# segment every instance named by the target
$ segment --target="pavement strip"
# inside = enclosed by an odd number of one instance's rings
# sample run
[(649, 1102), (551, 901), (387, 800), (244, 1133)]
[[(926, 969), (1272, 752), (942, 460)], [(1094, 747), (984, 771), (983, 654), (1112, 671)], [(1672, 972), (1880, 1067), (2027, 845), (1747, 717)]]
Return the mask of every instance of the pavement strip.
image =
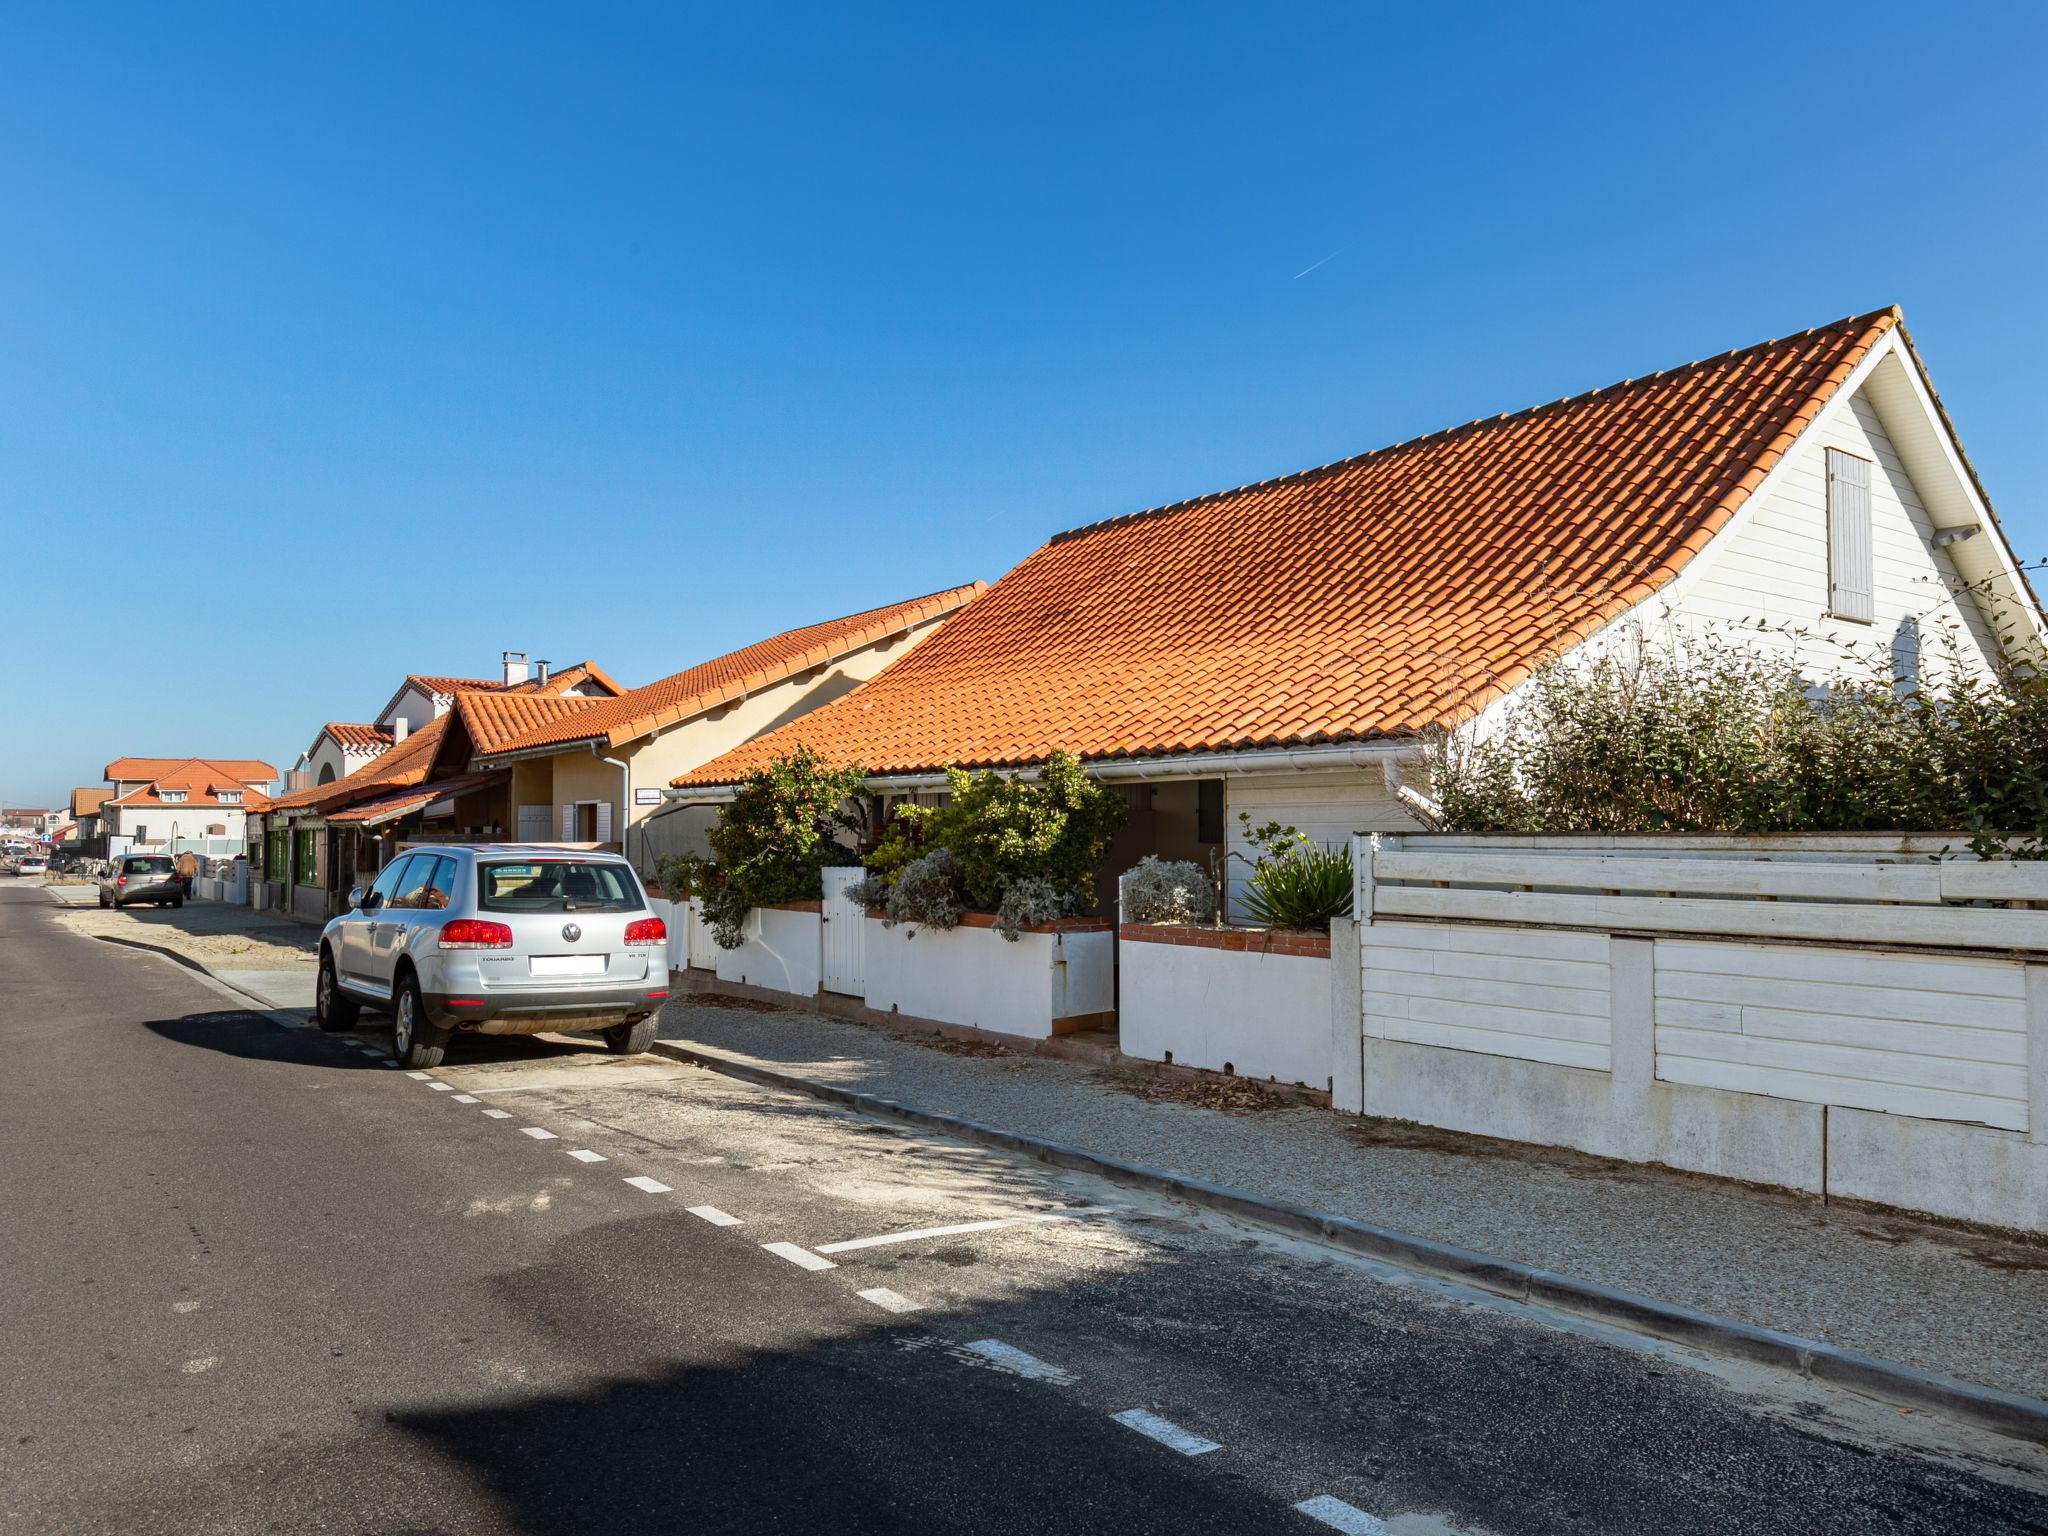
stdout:
[(1111, 1415), (1115, 1421), (1187, 1456), (1198, 1456), (1220, 1449), (1220, 1444), (1183, 1429), (1167, 1420), (1142, 1409), (1131, 1409)]
[(1046, 1381), (1063, 1385), (1072, 1383), (1073, 1377), (1066, 1371), (1003, 1342), (992, 1338), (969, 1343), (963, 1346), (967, 1351), (1010, 1373), (1032, 1380)]
[(452, 1102), (466, 1104), (474, 1104), (480, 1102), (476, 1096), (464, 1093), (457, 1093)]
[(885, 1287), (877, 1287), (859, 1291), (855, 1293), (862, 1299), (893, 1313), (907, 1313), (919, 1309), (918, 1304)]
[(715, 1226), (724, 1227), (736, 1226), (743, 1224), (740, 1218), (733, 1216), (714, 1206), (700, 1205), (685, 1208), (689, 1213)]
[(513, 1118), (511, 1112), (493, 1108), (486, 1107), (481, 1110), (482, 1114), (488, 1117), (501, 1120)]
[(552, 1140), (559, 1139), (555, 1133), (540, 1127), (527, 1126), (521, 1128), (521, 1133), (536, 1140)]
[(918, 1240), (994, 1230), (1025, 1224), (1070, 1221), (1079, 1215), (1096, 1213), (1092, 1211), (1040, 1213), (945, 1226), (919, 1229), (818, 1245), (815, 1251), (821, 1254), (832, 1254)]
[(835, 1263), (793, 1243), (785, 1242), (770, 1242), (759, 1245), (767, 1251), (776, 1255), (807, 1270), (820, 1271), (837, 1268)]
[(1322, 1495), (1297, 1503), (1294, 1507), (1297, 1511), (1349, 1536), (1389, 1536), (1387, 1526), (1375, 1517), (1331, 1495)]
[(606, 1155), (587, 1149), (576, 1149), (569, 1151), (568, 1155), (581, 1162), (592, 1163), (608, 1161)]
[(627, 1176), (623, 1181), (633, 1187), (649, 1194), (663, 1194), (672, 1192), (671, 1187), (653, 1178), (643, 1175)]

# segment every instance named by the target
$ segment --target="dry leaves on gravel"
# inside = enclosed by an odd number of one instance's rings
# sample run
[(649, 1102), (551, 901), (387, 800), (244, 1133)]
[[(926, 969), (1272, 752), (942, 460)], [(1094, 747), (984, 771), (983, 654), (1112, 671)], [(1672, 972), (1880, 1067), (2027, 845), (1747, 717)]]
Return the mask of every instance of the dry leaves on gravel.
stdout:
[(1289, 1101), (1251, 1080), (1232, 1078), (1181, 1079), (1120, 1074), (1099, 1070), (1092, 1078), (1102, 1085), (1150, 1102), (1170, 1102), (1239, 1114), (1293, 1107)]

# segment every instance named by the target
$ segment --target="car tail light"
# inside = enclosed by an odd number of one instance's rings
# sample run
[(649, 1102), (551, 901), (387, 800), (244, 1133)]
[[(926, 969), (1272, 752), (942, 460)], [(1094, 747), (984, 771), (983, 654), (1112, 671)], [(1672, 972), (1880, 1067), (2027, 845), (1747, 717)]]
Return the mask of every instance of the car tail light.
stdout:
[(127, 883), (127, 876), (123, 875), (116, 878), (115, 883), (117, 887), (125, 886)]
[(664, 921), (659, 918), (645, 918), (630, 922), (625, 929), (624, 942), (627, 946), (655, 947), (666, 944), (666, 930)]
[(512, 931), (508, 925), (492, 921), (466, 918), (453, 920), (444, 924), (440, 930), (439, 947), (443, 949), (493, 949), (510, 948), (513, 940)]

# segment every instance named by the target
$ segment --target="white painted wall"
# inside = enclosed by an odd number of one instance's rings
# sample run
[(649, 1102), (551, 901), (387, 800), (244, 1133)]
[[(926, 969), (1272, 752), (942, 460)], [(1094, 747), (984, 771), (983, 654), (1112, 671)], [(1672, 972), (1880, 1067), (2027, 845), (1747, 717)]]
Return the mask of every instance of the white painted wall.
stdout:
[(1332, 963), (1329, 958), (1138, 941), (1120, 943), (1119, 1049), (1129, 1056), (1327, 1090), (1331, 1085), (1329, 1013)]
[(1365, 1033), (1369, 1037), (1482, 1052), (1606, 1071), (1611, 1066), (1611, 945), (1607, 935), (1493, 927), (1386, 923), (1369, 925), (1361, 931)]
[(1313, 842), (1346, 847), (1356, 832), (1419, 830), (1419, 823), (1387, 792), (1381, 772), (1377, 767), (1229, 775), (1225, 781), (1225, 844), (1227, 863), (1226, 885), (1232, 917), (1243, 919), (1242, 899), (1250, 871), (1251, 849), (1245, 840), (1240, 813), (1248, 813), (1253, 828), (1271, 821), (1294, 826)]
[(1016, 942), (1006, 941), (991, 928), (965, 926), (943, 931), (902, 924), (891, 927), (871, 917), (865, 937), (866, 1003), (871, 1009), (1035, 1039), (1058, 1033), (1063, 1019), (1108, 1012), (1115, 1007), (1115, 933), (1107, 928), (1065, 933), (1023, 933)]
[[(1824, 677), (1842, 670), (1841, 641), (1868, 655), (1885, 654), (1916, 625), (1927, 678), (1938, 678), (1942, 657), (1936, 627), (1957, 620), (1966, 667), (1982, 672), (1998, 648), (1985, 614), (1976, 602), (1949, 600), (1960, 577), (1950, 552), (1933, 548), (1934, 521), (1887, 432), (1870, 389), (1860, 390), (1808, 435), (1760, 505), (1716, 539), (1681, 577), (1667, 611), (1681, 632), (1726, 635), (1729, 626), (1797, 626), (1810, 631), (1802, 641), (1789, 644), (1810, 676)], [(1871, 461), (1875, 618), (1868, 625), (1828, 616), (1828, 535), (1825, 454), (1830, 446)]]
[(740, 948), (717, 950), (716, 971), (717, 979), (789, 993), (800, 998), (814, 998), (820, 990), (822, 928), (820, 913), (758, 907), (749, 914), (743, 929), (744, 940)]

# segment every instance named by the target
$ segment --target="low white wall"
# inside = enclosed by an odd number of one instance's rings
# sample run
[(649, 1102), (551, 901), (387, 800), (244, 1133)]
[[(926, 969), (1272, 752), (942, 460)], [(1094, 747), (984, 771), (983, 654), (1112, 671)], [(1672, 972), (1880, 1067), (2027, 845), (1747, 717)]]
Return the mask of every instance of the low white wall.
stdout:
[[(2037, 909), (1979, 905), (1986, 896), (2036, 900), (2048, 893), (2048, 869), (1928, 856), (1931, 850), (1870, 840), (1579, 840), (1406, 838), (1359, 845), (1359, 1091), (1332, 1096), (1377, 1115), (2030, 1230), (2048, 1231), (2048, 966)], [(1510, 914), (1547, 922), (1518, 927)]]
[(944, 931), (868, 918), (865, 936), (865, 999), (869, 1008), (1029, 1038), (1044, 1038), (1110, 1013), (1115, 1005), (1115, 934), (1107, 927), (1051, 932), (1025, 932), (1013, 943), (987, 927), (969, 922)]
[(743, 929), (744, 941), (738, 948), (717, 951), (716, 970), (717, 979), (789, 993), (805, 998), (815, 997), (821, 988), (822, 928), (820, 912), (779, 908), (757, 908), (750, 912)]
[(1330, 1020), (1332, 964), (1328, 954), (1283, 953), (1268, 949), (1170, 942), (1125, 936), (1118, 946), (1120, 973), (1118, 1004), (1119, 1047), (1125, 1055), (1325, 1090), (1332, 1088)]
[(684, 969), (688, 965), (687, 948), (690, 914), (687, 903), (677, 903), (649, 893), (648, 900), (651, 913), (663, 921), (666, 933), (665, 963), (670, 971)]

